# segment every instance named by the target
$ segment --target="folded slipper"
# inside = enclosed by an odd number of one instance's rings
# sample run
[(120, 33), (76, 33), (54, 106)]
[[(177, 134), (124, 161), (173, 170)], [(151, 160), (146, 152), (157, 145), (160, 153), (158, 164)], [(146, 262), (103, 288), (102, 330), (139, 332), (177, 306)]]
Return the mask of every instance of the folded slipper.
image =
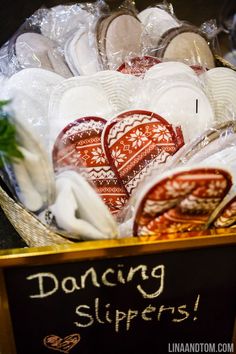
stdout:
[(42, 156), (32, 152), (22, 147), (18, 147), (23, 156), (23, 160), (18, 160), (10, 165), (11, 164), (4, 163), (4, 169), (6, 176), (7, 174), (9, 184), (14, 196), (29, 210), (33, 212), (38, 212), (49, 205), (53, 201), (52, 180), (52, 174), (49, 178), (49, 171), (44, 169), (49, 168), (45, 165), (45, 161), (42, 161)]
[(145, 75), (145, 79), (159, 79), (166, 80), (173, 78), (177, 78), (182, 77), (186, 79), (191, 78), (193, 78), (191, 82), (196, 81), (197, 81), (197, 76), (195, 72), (190, 66), (185, 64), (181, 62), (173, 61), (169, 61), (165, 62), (159, 62), (158, 64), (151, 66), (148, 70)]
[(175, 126), (180, 126), (183, 132), (185, 142), (192, 141), (197, 136), (201, 135), (205, 130), (213, 125), (214, 121), (214, 113), (210, 101), (205, 93), (191, 78), (187, 77), (176, 80), (173, 78), (170, 83), (169, 80), (164, 80), (163, 84), (155, 89), (155, 85), (152, 85), (149, 103), (149, 110), (165, 117), (169, 123)]
[(93, 239), (112, 238), (117, 237), (118, 233), (117, 225), (109, 211), (96, 192), (84, 178), (76, 172), (71, 170), (68, 170), (60, 173), (57, 177), (56, 182), (56, 201), (50, 208), (54, 215), (58, 225), (63, 228), (74, 233), (77, 232), (79, 237), (86, 239)]
[(71, 187), (68, 183), (68, 179), (64, 179), (62, 187), (60, 184), (56, 183), (57, 191), (57, 196), (55, 204), (50, 207), (49, 209), (55, 219), (58, 226), (63, 229), (70, 233), (67, 237), (78, 239), (101, 239), (105, 236), (101, 232), (91, 225), (91, 224), (77, 216), (78, 212), (77, 210), (78, 208), (74, 193)]

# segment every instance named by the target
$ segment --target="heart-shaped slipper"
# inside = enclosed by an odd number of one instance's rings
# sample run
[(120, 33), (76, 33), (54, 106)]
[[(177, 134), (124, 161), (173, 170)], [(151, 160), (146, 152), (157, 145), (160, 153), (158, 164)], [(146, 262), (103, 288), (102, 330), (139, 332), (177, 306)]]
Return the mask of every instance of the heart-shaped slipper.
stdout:
[(68, 354), (72, 348), (73, 348), (79, 343), (80, 339), (80, 335), (78, 334), (71, 334), (73, 335), (69, 335), (64, 338), (62, 338), (56, 335), (50, 335), (44, 338), (44, 345), (49, 349), (50, 349), (64, 353), (66, 353)]
[(158, 115), (151, 112), (135, 110), (136, 111), (128, 111), (120, 115), (108, 122), (104, 130), (102, 140), (104, 145), (104, 149), (109, 163), (130, 196), (135, 189), (139, 182), (153, 170), (161, 164), (165, 163), (169, 156), (174, 154), (179, 148), (179, 142), (172, 126), (164, 119)]
[(117, 213), (124, 205), (127, 199), (127, 193), (115, 175), (108, 162), (103, 152), (101, 141), (101, 136), (106, 122), (103, 118), (95, 117), (87, 117), (78, 119), (64, 128), (64, 129), (59, 135), (54, 145), (53, 152), (53, 160), (55, 169), (59, 169), (65, 167), (69, 167), (76, 168), (80, 167), (84, 168), (86, 178), (94, 184), (99, 194), (112, 213)]
[(121, 65), (125, 61), (126, 57), (130, 57), (132, 55), (139, 56), (141, 53), (141, 48), (142, 26), (140, 22), (131, 12), (123, 11), (116, 11), (110, 15), (101, 17), (97, 24), (96, 30), (97, 34), (97, 41), (98, 49), (104, 69), (115, 69)]
[(204, 35), (197, 27), (187, 25), (183, 25), (177, 28), (172, 28), (165, 32), (158, 42), (156, 55), (160, 58), (167, 60), (174, 60), (187, 62), (190, 65), (198, 65), (208, 69), (215, 68), (214, 58), (213, 54), (207, 40)]
[(229, 173), (223, 170), (216, 168), (210, 168), (202, 167), (198, 168), (192, 168), (179, 170), (169, 173), (150, 184), (140, 197), (136, 208), (134, 222), (134, 236), (145, 235), (150, 235), (159, 234), (161, 238), (166, 234), (170, 234), (168, 238), (171, 238), (171, 234), (181, 232), (197, 230), (202, 230), (205, 226), (211, 214), (223, 199), (231, 187), (231, 177)]

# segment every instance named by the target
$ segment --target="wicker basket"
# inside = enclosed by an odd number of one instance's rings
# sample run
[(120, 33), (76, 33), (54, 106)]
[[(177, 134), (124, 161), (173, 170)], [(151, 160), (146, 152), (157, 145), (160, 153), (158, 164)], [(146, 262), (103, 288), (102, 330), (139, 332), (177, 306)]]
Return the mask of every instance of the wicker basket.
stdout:
[(25, 209), (19, 204), (17, 203), (0, 187), (0, 206), (3, 210), (6, 216), (16, 230), (25, 242), (29, 247), (36, 247), (73, 243), (73, 242), (59, 234), (54, 232), (47, 227), (43, 224), (31, 213)]
[(216, 62), (216, 64), (217, 66), (229, 68), (235, 71), (236, 71), (236, 67), (229, 62), (219, 55), (215, 53), (214, 55)]

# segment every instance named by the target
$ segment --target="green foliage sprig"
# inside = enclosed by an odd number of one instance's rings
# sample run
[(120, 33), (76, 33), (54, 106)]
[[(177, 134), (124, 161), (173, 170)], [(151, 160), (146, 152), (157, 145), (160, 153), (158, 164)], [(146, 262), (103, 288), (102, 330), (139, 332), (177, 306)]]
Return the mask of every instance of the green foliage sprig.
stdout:
[[(0, 156), (3, 157), (5, 161), (10, 162), (14, 161), (17, 159), (23, 158), (23, 154), (19, 151), (16, 136), (16, 129), (14, 125), (9, 121), (9, 115), (2, 109), (10, 102), (8, 101), (0, 101)], [(2, 158), (0, 161), (0, 167), (2, 167)]]

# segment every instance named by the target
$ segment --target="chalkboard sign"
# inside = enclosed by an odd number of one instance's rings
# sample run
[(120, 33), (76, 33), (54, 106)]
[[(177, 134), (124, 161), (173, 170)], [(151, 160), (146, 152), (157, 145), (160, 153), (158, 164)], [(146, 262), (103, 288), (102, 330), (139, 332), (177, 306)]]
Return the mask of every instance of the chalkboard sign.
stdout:
[(232, 235), (224, 237), (206, 238), (198, 240), (167, 242), (158, 243), (154, 241), (130, 240), (107, 242), (105, 247), (99, 242), (60, 247), (56, 250), (49, 249), (16, 251), (14, 254), (0, 253), (1, 326), (1, 354), (51, 354), (55, 353), (84, 354), (123, 354), (130, 353), (163, 354), (173, 352), (191, 344), (198, 347), (202, 345), (212, 346), (224, 345), (225, 352), (233, 352), (233, 335), (236, 310), (236, 237)]

